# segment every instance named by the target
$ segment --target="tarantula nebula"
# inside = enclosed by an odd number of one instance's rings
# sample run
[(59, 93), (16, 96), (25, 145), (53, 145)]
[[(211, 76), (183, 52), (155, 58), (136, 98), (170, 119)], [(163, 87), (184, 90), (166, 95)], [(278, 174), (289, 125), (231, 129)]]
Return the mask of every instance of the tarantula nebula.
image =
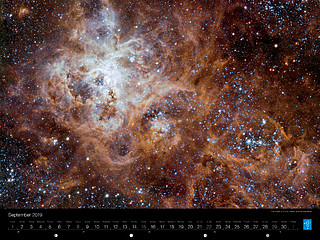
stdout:
[(147, 0), (114, 0), (49, 0), (43, 1), (3, 0), (1, 16), (1, 91), (0, 118), (1, 204), (5, 208), (319, 208), (320, 190), (320, 46), (319, 1), (305, 0), (290, 1), (234, 0)]

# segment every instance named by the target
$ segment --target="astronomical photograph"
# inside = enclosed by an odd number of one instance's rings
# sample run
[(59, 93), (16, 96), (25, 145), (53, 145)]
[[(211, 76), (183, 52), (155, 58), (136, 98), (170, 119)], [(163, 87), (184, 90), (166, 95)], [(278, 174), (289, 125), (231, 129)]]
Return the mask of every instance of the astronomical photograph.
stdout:
[(0, 18), (0, 205), (2, 209), (145, 209), (227, 209), (320, 209), (320, 2), (316, 0), (63, 0), (2, 0)]

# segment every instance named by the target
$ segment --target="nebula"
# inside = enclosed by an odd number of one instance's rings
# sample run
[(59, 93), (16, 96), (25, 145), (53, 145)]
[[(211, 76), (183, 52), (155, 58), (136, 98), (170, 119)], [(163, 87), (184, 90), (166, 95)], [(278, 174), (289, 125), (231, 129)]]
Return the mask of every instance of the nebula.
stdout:
[(320, 48), (320, 6), (318, 1), (208, 1), (204, 0), (192, 1), (114, 1), (108, 0), (42, 1), (16, 1), (4, 1), (1, 20), (2, 30), (1, 92), (0, 117), (1, 203), (3, 208), (318, 208), (320, 197), (320, 61), (318, 52)]

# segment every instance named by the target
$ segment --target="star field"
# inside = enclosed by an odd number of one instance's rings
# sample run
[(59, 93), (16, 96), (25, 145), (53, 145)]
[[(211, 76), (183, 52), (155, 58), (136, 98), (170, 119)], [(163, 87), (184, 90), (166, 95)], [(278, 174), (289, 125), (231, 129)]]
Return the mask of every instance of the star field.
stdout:
[(320, 196), (320, 79), (320, 20), (320, 6), (318, 1), (303, 0), (297, 1), (208, 1), (204, 0), (182, 1), (117, 1), (101, 0), (57, 1), (52, 0), (32, 1), (3, 1), (1, 11), (0, 45), (1, 63), (0, 119), (1, 203), (4, 208), (318, 208)]

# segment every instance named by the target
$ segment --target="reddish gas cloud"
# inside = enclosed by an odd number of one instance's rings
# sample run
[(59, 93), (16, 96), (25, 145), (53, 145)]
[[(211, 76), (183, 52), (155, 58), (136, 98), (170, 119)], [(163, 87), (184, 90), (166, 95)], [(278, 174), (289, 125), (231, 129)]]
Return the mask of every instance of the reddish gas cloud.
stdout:
[[(103, 1), (77, 1), (61, 14), (61, 36), (52, 36), (54, 43), (40, 44), (38, 52), (27, 61), (11, 66), (2, 107), (2, 150), (5, 193), (1, 196), (7, 203), (8, 207), (63, 208), (91, 207), (98, 208), (286, 208), (308, 208), (317, 206), (319, 199), (319, 111), (318, 104), (320, 99), (317, 66), (309, 60), (316, 58), (315, 48), (319, 43), (314, 32), (305, 29), (317, 29), (315, 21), (318, 10), (309, 4), (289, 3), (263, 3), (259, 5), (218, 1), (213, 3), (176, 1), (160, 2), (113, 2)], [(31, 8), (26, 6), (18, 17), (26, 16)]]

